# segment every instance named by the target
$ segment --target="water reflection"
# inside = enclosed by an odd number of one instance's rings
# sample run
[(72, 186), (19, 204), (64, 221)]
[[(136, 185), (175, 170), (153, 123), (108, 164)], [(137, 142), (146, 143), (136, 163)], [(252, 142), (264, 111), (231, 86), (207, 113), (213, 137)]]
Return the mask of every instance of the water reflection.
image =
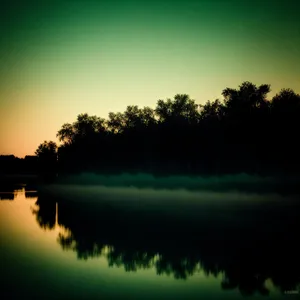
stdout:
[(36, 187), (34, 186), (22, 184), (15, 184), (7, 185), (9, 184), (1, 185), (0, 183), (0, 200), (14, 200), (16, 195), (19, 193), (25, 193), (25, 198), (33, 199), (37, 198), (38, 195)]
[(1, 185), (0, 183), (0, 200), (14, 200), (16, 195), (18, 192), (22, 192), (24, 190), (24, 186), (22, 185)]
[[(37, 208), (32, 211), (40, 227), (44, 229), (53, 229), (56, 223), (65, 230), (59, 233), (57, 239), (63, 249), (75, 251), (79, 259), (86, 260), (93, 257), (105, 256), (110, 266), (124, 267), (125, 271), (136, 271), (147, 268), (155, 268), (158, 275), (166, 274), (178, 279), (186, 279), (201, 270), (207, 275), (217, 276), (222, 273), (223, 277), (221, 284), (223, 290), (238, 289), (242, 295), (252, 295), (256, 293), (268, 296), (269, 290), (265, 283), (270, 279), (282, 292), (296, 290), (300, 282), (299, 268), (300, 264), (298, 239), (299, 217), (299, 205), (278, 205), (272, 204), (264, 205), (223, 207), (219, 206), (205, 207), (200, 211), (194, 212), (193, 218), (183, 212), (175, 216), (166, 209), (151, 211), (139, 210), (139, 203), (136, 209), (110, 204), (102, 199), (96, 202), (79, 203), (53, 197), (43, 191), (36, 202)], [(82, 200), (86, 196), (82, 194)]]
[(38, 197), (38, 195), (37, 191), (25, 191), (25, 198), (33, 199)]
[(40, 196), (36, 202), (36, 206), (32, 208), (32, 213), (36, 216), (36, 220), (40, 227), (44, 229), (48, 229), (49, 230), (54, 229), (56, 222), (56, 202), (54, 202), (51, 198), (43, 196)]
[(14, 200), (15, 194), (12, 192), (0, 192), (0, 200)]

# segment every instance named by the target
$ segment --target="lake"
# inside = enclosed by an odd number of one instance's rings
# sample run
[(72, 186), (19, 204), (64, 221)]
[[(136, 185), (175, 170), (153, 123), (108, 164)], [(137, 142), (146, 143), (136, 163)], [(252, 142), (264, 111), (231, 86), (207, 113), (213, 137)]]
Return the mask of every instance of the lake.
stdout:
[(295, 195), (270, 192), (259, 193), (234, 190), (225, 191), (173, 189), (143, 187), (57, 184), (43, 186), (13, 185), (2, 186), (0, 193), (0, 295), (2, 299), (194, 299), (298, 299), (300, 278), (299, 216), (299, 197)]

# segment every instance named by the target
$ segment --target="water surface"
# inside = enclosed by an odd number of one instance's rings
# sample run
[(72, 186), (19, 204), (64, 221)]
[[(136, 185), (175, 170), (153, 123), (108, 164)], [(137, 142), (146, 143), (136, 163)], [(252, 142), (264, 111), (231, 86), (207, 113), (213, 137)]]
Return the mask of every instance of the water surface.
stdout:
[(0, 269), (1, 299), (37, 298), (42, 299), (197, 299), (240, 299), (246, 296), (250, 299), (293, 299), (299, 297), (298, 291), (300, 279), (299, 271), (300, 262), (298, 240), (299, 211), (296, 196), (290, 195), (245, 193), (240, 191), (220, 192), (152, 189), (148, 188), (65, 185), (50, 185), (37, 191), (27, 186), (9, 186), (0, 188)]

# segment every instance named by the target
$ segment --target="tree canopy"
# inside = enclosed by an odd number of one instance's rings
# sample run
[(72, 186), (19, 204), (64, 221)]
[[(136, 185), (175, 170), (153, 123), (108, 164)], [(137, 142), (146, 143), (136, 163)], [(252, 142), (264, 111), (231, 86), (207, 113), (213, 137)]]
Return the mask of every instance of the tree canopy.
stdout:
[[(245, 81), (237, 89), (225, 88), (222, 93), (223, 99), (208, 101), (202, 105), (198, 104), (186, 94), (176, 94), (173, 99), (158, 100), (155, 108), (145, 107), (141, 108), (136, 105), (129, 105), (124, 112), (110, 112), (107, 119), (102, 118), (85, 113), (79, 114), (77, 118), (72, 124), (66, 123), (58, 130), (57, 136), (61, 144), (58, 148), (58, 164), (60, 172), (85, 171), (90, 170), (102, 172), (119, 170), (133, 172), (140, 171), (156, 173), (225, 173), (240, 172), (257, 173), (280, 172), (294, 172), (298, 170), (300, 165), (299, 156), (295, 154), (300, 150), (296, 137), (299, 129), (300, 95), (289, 89), (283, 89), (271, 99), (267, 98), (271, 89), (269, 84), (258, 85)], [(40, 158), (57, 152), (55, 142), (44, 143), (37, 149), (36, 153)]]

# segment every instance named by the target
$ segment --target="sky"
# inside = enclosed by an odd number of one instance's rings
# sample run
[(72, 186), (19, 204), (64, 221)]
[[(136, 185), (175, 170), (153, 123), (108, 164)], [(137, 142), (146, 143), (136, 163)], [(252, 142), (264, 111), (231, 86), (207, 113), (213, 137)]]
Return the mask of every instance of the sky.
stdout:
[(78, 114), (85, 113), (107, 118), (109, 112), (125, 111), (127, 105), (149, 106), (154, 108), (159, 99), (173, 98), (176, 93), (186, 93), (199, 104), (221, 97), (221, 91), (227, 87), (236, 88), (244, 81), (250, 81), (256, 84), (271, 84), (270, 97), (284, 88), (291, 88), (300, 93), (300, 2), (296, 0), (152, 0), (107, 0), (1, 0), (0, 17), (0, 154), (13, 154), (19, 157), (33, 154), (39, 144), (46, 140), (57, 141), (56, 133), (64, 123), (75, 121)]

